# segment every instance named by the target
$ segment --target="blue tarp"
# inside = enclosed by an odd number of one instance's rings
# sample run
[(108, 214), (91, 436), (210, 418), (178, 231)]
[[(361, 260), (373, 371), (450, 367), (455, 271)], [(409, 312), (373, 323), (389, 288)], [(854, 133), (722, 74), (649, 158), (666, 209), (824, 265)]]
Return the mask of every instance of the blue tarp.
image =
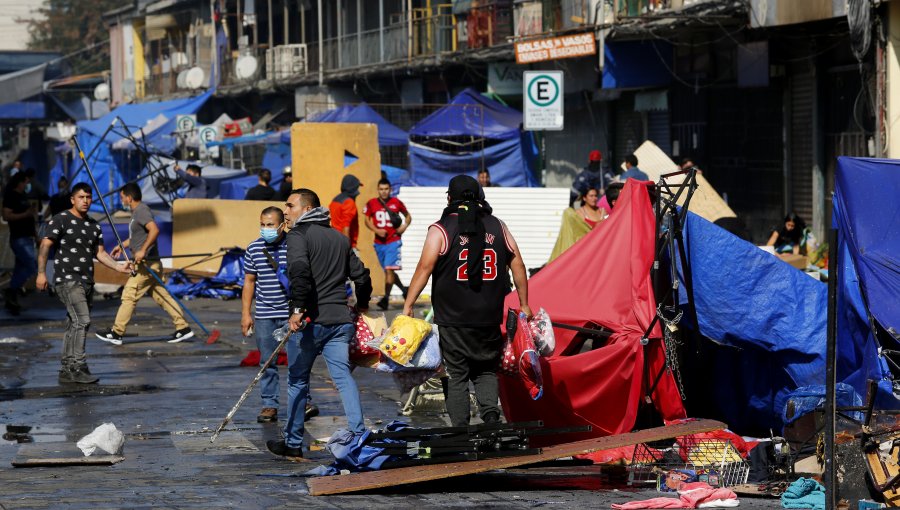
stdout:
[[(410, 157), (411, 183), (420, 186), (445, 186), (453, 176), (463, 173), (476, 177), (482, 167), (489, 169), (493, 184), (508, 187), (523, 187), (538, 186), (534, 174), (534, 165), (538, 152), (532, 133), (521, 131), (522, 113), (467, 88), (451, 100), (450, 104), (436, 111), (411, 128), (410, 135), (416, 143), (410, 143)], [(485, 139), (485, 150), (469, 152), (446, 152), (427, 145), (429, 141), (465, 136)]]
[(605, 62), (602, 79), (602, 88), (609, 89), (660, 87), (670, 84), (672, 80), (672, 65), (673, 49), (670, 43), (657, 40), (648, 41), (608, 41), (605, 46)]
[[(846, 379), (862, 396), (866, 394), (866, 381), (871, 378), (879, 382), (878, 407), (892, 409), (900, 407), (892, 395), (891, 373), (885, 359), (877, 355), (879, 347), (897, 350), (900, 340), (900, 224), (897, 220), (900, 208), (900, 161), (866, 158), (839, 157), (835, 179), (835, 192), (833, 200), (833, 225), (838, 231), (837, 358), (837, 373), (840, 380)], [(873, 323), (887, 331), (882, 339), (892, 343), (880, 346), (872, 330)]]
[(219, 198), (225, 199), (243, 200), (247, 191), (258, 184), (258, 177), (254, 175), (247, 175), (233, 178), (223, 181), (219, 187)]
[(45, 108), (45, 103), (42, 101), (20, 101), (8, 103), (0, 104), (0, 119), (28, 120), (31, 119), (44, 119), (46, 115)]
[(488, 98), (468, 87), (452, 99), (448, 105), (434, 112), (420, 121), (410, 129), (410, 136), (441, 138), (461, 136), (471, 136), (497, 140), (519, 139), (521, 126), (523, 122), (522, 113), (501, 103)]
[[(752, 431), (781, 430), (784, 408), (788, 395), (798, 387), (824, 384), (827, 299), (827, 286), (768, 253), (692, 213), (688, 213), (683, 233), (692, 270), (693, 297), (697, 313), (697, 325), (686, 319), (683, 323), (719, 345), (706, 347), (696, 369), (708, 373), (711, 379), (707, 389), (714, 406), (734, 431)], [(679, 297), (682, 304), (688, 302), (683, 272), (679, 264)]]
[[(159, 102), (128, 104), (120, 106), (108, 114), (96, 120), (78, 122), (78, 130), (77, 139), (86, 156), (93, 152), (93, 156), (89, 159), (89, 164), (100, 188), (99, 194), (104, 194), (119, 187), (136, 176), (138, 169), (132, 170), (128, 169), (127, 156), (115, 157), (110, 145), (124, 138), (121, 125), (117, 122), (117, 126), (102, 140), (103, 133), (117, 118), (121, 118), (130, 130), (135, 133), (154, 119), (160, 120), (160, 114), (165, 120), (144, 134), (152, 151), (170, 154), (174, 151), (176, 141), (172, 134), (176, 129), (176, 116), (180, 114), (192, 114), (197, 112), (211, 95), (212, 90), (195, 97)], [(73, 163), (72, 182), (89, 181), (79, 158)], [(108, 205), (116, 206), (119, 202), (118, 196), (112, 195), (107, 201)], [(100, 204), (95, 201), (92, 210), (98, 211), (102, 210)]]
[[(388, 121), (364, 102), (355, 106), (344, 105), (311, 117), (309, 122), (356, 123), (370, 123), (377, 125), (378, 135), (378, 142), (380, 146), (402, 146), (408, 144), (408, 134), (398, 127)], [(290, 143), (290, 135), (289, 131), (282, 134), (282, 139), (287, 138), (286, 142)]]

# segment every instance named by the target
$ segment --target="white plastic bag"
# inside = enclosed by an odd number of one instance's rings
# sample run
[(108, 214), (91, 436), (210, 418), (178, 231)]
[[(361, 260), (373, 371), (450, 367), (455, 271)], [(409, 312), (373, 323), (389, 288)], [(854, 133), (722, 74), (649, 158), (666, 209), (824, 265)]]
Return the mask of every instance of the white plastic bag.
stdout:
[(78, 449), (81, 449), (85, 456), (91, 456), (98, 447), (110, 455), (117, 455), (121, 453), (125, 441), (123, 433), (116, 428), (114, 424), (110, 423), (104, 423), (77, 442)]

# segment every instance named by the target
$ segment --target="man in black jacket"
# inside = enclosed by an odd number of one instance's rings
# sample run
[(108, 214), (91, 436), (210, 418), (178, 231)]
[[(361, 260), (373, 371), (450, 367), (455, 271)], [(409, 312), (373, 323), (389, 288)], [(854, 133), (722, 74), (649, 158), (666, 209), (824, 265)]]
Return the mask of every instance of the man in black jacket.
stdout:
[(367, 311), (372, 288), (369, 272), (351, 249), (349, 239), (331, 227), (329, 210), (321, 206), (319, 197), (310, 189), (297, 189), (288, 197), (284, 213), (286, 224), (292, 226), (287, 238), (287, 261), (290, 284), (290, 327), (293, 333), (287, 344), (288, 367), (288, 416), (284, 429), (284, 441), (267, 441), (268, 450), (280, 456), (301, 458), (304, 429), (304, 411), (309, 393), (309, 382), (312, 366), (319, 352), (323, 354), (331, 377), (340, 394), (350, 430), (361, 434), (365, 429), (358, 388), (350, 373), (349, 346), (355, 331), (347, 301), (345, 282), (349, 277), (355, 284), (359, 312)]

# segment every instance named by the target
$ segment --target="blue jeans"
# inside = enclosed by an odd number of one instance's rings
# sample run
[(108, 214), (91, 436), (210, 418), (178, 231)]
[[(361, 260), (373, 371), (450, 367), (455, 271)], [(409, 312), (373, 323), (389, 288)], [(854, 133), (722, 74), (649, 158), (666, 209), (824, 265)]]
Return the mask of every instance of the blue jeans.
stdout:
[(363, 432), (365, 428), (358, 388), (350, 373), (349, 352), (349, 343), (355, 331), (353, 324), (324, 325), (316, 323), (310, 323), (302, 331), (292, 334), (287, 344), (288, 368), (288, 416), (284, 429), (285, 445), (292, 448), (299, 448), (303, 445), (305, 408), (309, 393), (309, 383), (311, 371), (316, 358), (320, 353), (324, 356), (329, 373), (340, 394), (349, 429), (354, 432)]
[[(278, 342), (273, 336), (273, 332), (284, 325), (288, 321), (285, 319), (255, 319), (254, 323), (255, 335), (260, 356), (259, 366), (262, 367), (277, 347)], [(280, 391), (279, 376), (276, 358), (265, 371), (260, 381), (260, 392), (263, 408), (278, 408)]]
[(25, 284), (37, 271), (37, 263), (35, 249), (35, 240), (31, 237), (22, 237), (9, 240), (11, 248), (15, 256), (15, 263), (13, 273), (11, 277), (10, 284), (10, 289), (21, 289)]

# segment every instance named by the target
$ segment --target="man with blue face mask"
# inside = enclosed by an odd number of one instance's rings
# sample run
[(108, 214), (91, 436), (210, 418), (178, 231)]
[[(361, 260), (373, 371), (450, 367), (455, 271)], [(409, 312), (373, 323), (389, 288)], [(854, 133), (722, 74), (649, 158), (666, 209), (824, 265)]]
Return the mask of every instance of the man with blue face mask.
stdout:
[[(244, 256), (245, 277), (242, 292), (242, 315), (241, 326), (244, 336), (255, 335), (260, 356), (260, 367), (270, 357), (279, 343), (273, 338), (273, 332), (284, 325), (289, 317), (288, 289), (289, 285), (286, 274), (287, 260), (287, 250), (283, 211), (276, 207), (267, 207), (260, 215), (260, 237), (249, 244)], [(262, 409), (257, 418), (259, 423), (269, 423), (278, 421), (278, 414), (280, 387), (278, 370), (274, 362), (266, 370), (260, 381), (260, 392), (262, 400)], [(318, 415), (318, 409), (309, 404), (306, 409), (306, 418)], [(255, 315), (251, 308), (255, 300)]]
[(157, 241), (160, 230), (148, 205), (142, 202), (142, 191), (138, 184), (131, 182), (124, 185), (120, 193), (122, 205), (131, 210), (132, 216), (129, 226), (129, 238), (122, 243), (122, 247), (117, 246), (109, 253), (115, 260), (123, 255), (122, 248), (129, 248), (132, 254), (131, 259), (135, 266), (135, 271), (123, 288), (120, 307), (117, 312), (114, 324), (110, 329), (98, 331), (95, 335), (100, 339), (116, 345), (121, 345), (123, 336), (141, 297), (149, 293), (155, 302), (171, 317), (175, 331), (168, 340), (169, 343), (177, 343), (195, 336), (185, 318), (180, 306), (164, 287), (149, 273), (148, 267), (157, 274), (162, 274), (162, 268), (157, 247)]

